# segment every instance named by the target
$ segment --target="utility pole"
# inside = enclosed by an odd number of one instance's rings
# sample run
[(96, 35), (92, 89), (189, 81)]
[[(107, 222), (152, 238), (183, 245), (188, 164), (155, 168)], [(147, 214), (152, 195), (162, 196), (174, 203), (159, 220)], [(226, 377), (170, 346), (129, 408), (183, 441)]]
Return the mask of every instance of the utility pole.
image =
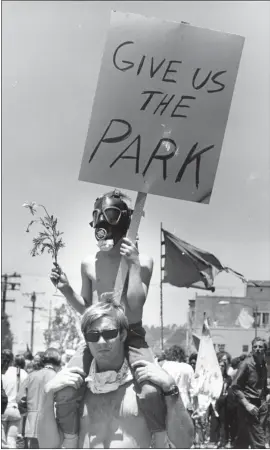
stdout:
[(16, 286), (20, 287), (20, 282), (9, 281), (9, 279), (17, 278), (21, 278), (21, 275), (14, 272), (14, 273), (9, 275), (6, 273), (3, 275), (1, 275), (1, 281), (2, 293), (1, 291), (2, 311), (4, 315), (5, 313), (6, 307), (6, 303), (9, 302), (15, 302), (15, 299), (7, 299), (6, 297), (8, 289), (9, 290), (17, 291), (20, 289), (16, 289)]
[(258, 313), (258, 306), (257, 303), (254, 309), (255, 315), (254, 313), (255, 317), (254, 327), (255, 329), (255, 339), (257, 336), (257, 331), (258, 325), (257, 321)]
[(33, 353), (34, 343), (34, 334), (35, 312), (37, 309), (40, 310), (44, 310), (45, 308), (36, 306), (36, 295), (42, 295), (46, 293), (44, 292), (40, 292), (36, 293), (35, 291), (31, 293), (25, 293), (22, 295), (31, 296), (30, 301), (31, 299), (32, 305), (33, 306), (24, 306), (24, 308), (30, 309), (32, 314), (31, 323), (31, 343), (30, 348), (32, 353)]
[(48, 333), (49, 331), (48, 336), (49, 336), (48, 343), (49, 347), (51, 344), (51, 333), (52, 329), (51, 331), (52, 319), (52, 300), (50, 299), (49, 311), (48, 326)]

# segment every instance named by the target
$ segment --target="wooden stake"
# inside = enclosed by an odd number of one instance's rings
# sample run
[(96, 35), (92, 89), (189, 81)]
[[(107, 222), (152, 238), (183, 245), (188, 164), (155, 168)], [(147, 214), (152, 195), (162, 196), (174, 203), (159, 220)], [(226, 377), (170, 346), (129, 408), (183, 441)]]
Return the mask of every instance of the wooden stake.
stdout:
[[(140, 223), (143, 212), (147, 194), (148, 193), (138, 192), (133, 213), (132, 216), (130, 226), (128, 230), (127, 237), (134, 243), (135, 243)], [(121, 257), (120, 263), (115, 283), (114, 289), (116, 300), (120, 303), (124, 286), (126, 279), (128, 271), (128, 266), (126, 262), (124, 257)]]

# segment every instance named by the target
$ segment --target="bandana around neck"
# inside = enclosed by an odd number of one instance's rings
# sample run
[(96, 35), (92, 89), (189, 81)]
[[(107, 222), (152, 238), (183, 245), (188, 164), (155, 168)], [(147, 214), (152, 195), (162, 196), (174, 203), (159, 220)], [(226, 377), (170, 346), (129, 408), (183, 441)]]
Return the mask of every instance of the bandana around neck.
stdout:
[(90, 368), (89, 374), (85, 381), (88, 382), (87, 385), (91, 392), (95, 394), (106, 393), (117, 390), (121, 386), (127, 383), (133, 379), (133, 377), (129, 367), (127, 359), (125, 359), (123, 364), (119, 371), (117, 372), (113, 370), (102, 372), (97, 372), (97, 368), (95, 359), (93, 359)]

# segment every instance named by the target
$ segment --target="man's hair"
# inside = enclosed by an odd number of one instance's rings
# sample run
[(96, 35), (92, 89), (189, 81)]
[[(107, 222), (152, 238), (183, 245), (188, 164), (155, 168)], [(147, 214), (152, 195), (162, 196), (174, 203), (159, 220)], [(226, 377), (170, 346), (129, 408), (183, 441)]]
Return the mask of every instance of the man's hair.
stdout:
[(125, 314), (123, 307), (119, 304), (116, 301), (113, 293), (106, 293), (101, 296), (101, 301), (87, 308), (82, 317), (81, 322), (81, 330), (84, 335), (88, 328), (96, 321), (103, 317), (108, 317), (116, 319), (117, 328), (121, 331), (125, 329), (127, 330), (129, 326), (128, 324), (128, 320)]
[(4, 349), (1, 353), (1, 370), (3, 370), (3, 368), (6, 368), (13, 363), (14, 359), (14, 356), (11, 350), (7, 349)]
[(169, 361), (173, 361), (184, 362), (186, 361), (186, 356), (185, 352), (183, 348), (177, 345), (173, 345), (173, 346), (166, 350), (165, 351), (165, 359)]
[(51, 347), (52, 348), (48, 348), (44, 353), (43, 360), (44, 365), (49, 364), (55, 365), (56, 366), (60, 366), (61, 364), (61, 355), (59, 351), (55, 348)]
[(253, 347), (253, 346), (255, 343), (261, 341), (259, 342), (263, 342), (264, 348), (265, 353), (267, 350), (267, 344), (265, 339), (259, 337), (255, 337), (252, 341), (252, 349)]
[(31, 351), (30, 350), (26, 350), (28, 351), (25, 351), (23, 355), (25, 359), (32, 361), (33, 360), (33, 356)]
[(189, 357), (189, 365), (193, 359), (194, 360), (197, 361), (197, 357), (198, 357), (197, 353), (193, 352), (195, 353), (192, 353)]
[(248, 355), (244, 353), (239, 356), (239, 360), (240, 362), (244, 361), (247, 357)]
[(25, 367), (25, 359), (23, 355), (21, 354), (19, 354), (15, 356), (14, 364), (16, 368), (17, 367), (21, 369), (24, 369)]
[(240, 363), (240, 357), (237, 357), (233, 358), (231, 362), (231, 366), (233, 369), (237, 369)]
[[(35, 370), (38, 370), (44, 367), (44, 356), (45, 352), (41, 351), (40, 351), (36, 353), (33, 360), (33, 366)], [(35, 361), (35, 359), (38, 355), (39, 357), (39, 361)]]
[(228, 352), (224, 351), (221, 351), (217, 353), (217, 358), (219, 362), (224, 356), (226, 356), (228, 364), (232, 363), (231, 362), (231, 358), (232, 359), (230, 354)]

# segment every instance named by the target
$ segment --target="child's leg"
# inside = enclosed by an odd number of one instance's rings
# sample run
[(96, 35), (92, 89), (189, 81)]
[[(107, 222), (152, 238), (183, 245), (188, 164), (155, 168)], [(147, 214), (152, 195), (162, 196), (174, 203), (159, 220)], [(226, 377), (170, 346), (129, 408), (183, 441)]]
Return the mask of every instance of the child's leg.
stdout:
[[(69, 387), (64, 388), (55, 394), (56, 419), (59, 426), (64, 435), (63, 448), (76, 448), (78, 443), (78, 439), (79, 423), (80, 419), (79, 414), (79, 409), (81, 398), (82, 400), (86, 387), (84, 383), (80, 389)], [(78, 367), (84, 370), (87, 376), (88, 375), (92, 358), (92, 356), (87, 346), (83, 343), (77, 350), (75, 354), (68, 363), (68, 367)]]
[[(137, 388), (137, 396), (139, 405), (144, 415), (148, 427), (154, 437), (155, 444), (155, 448), (164, 448), (166, 441), (166, 405), (164, 397), (160, 388), (149, 382), (143, 382), (139, 387), (136, 383)], [(140, 323), (135, 325), (130, 325), (127, 342), (127, 352), (129, 363), (131, 364), (141, 359), (147, 361), (154, 362), (154, 357), (152, 352), (145, 340), (145, 332)]]

